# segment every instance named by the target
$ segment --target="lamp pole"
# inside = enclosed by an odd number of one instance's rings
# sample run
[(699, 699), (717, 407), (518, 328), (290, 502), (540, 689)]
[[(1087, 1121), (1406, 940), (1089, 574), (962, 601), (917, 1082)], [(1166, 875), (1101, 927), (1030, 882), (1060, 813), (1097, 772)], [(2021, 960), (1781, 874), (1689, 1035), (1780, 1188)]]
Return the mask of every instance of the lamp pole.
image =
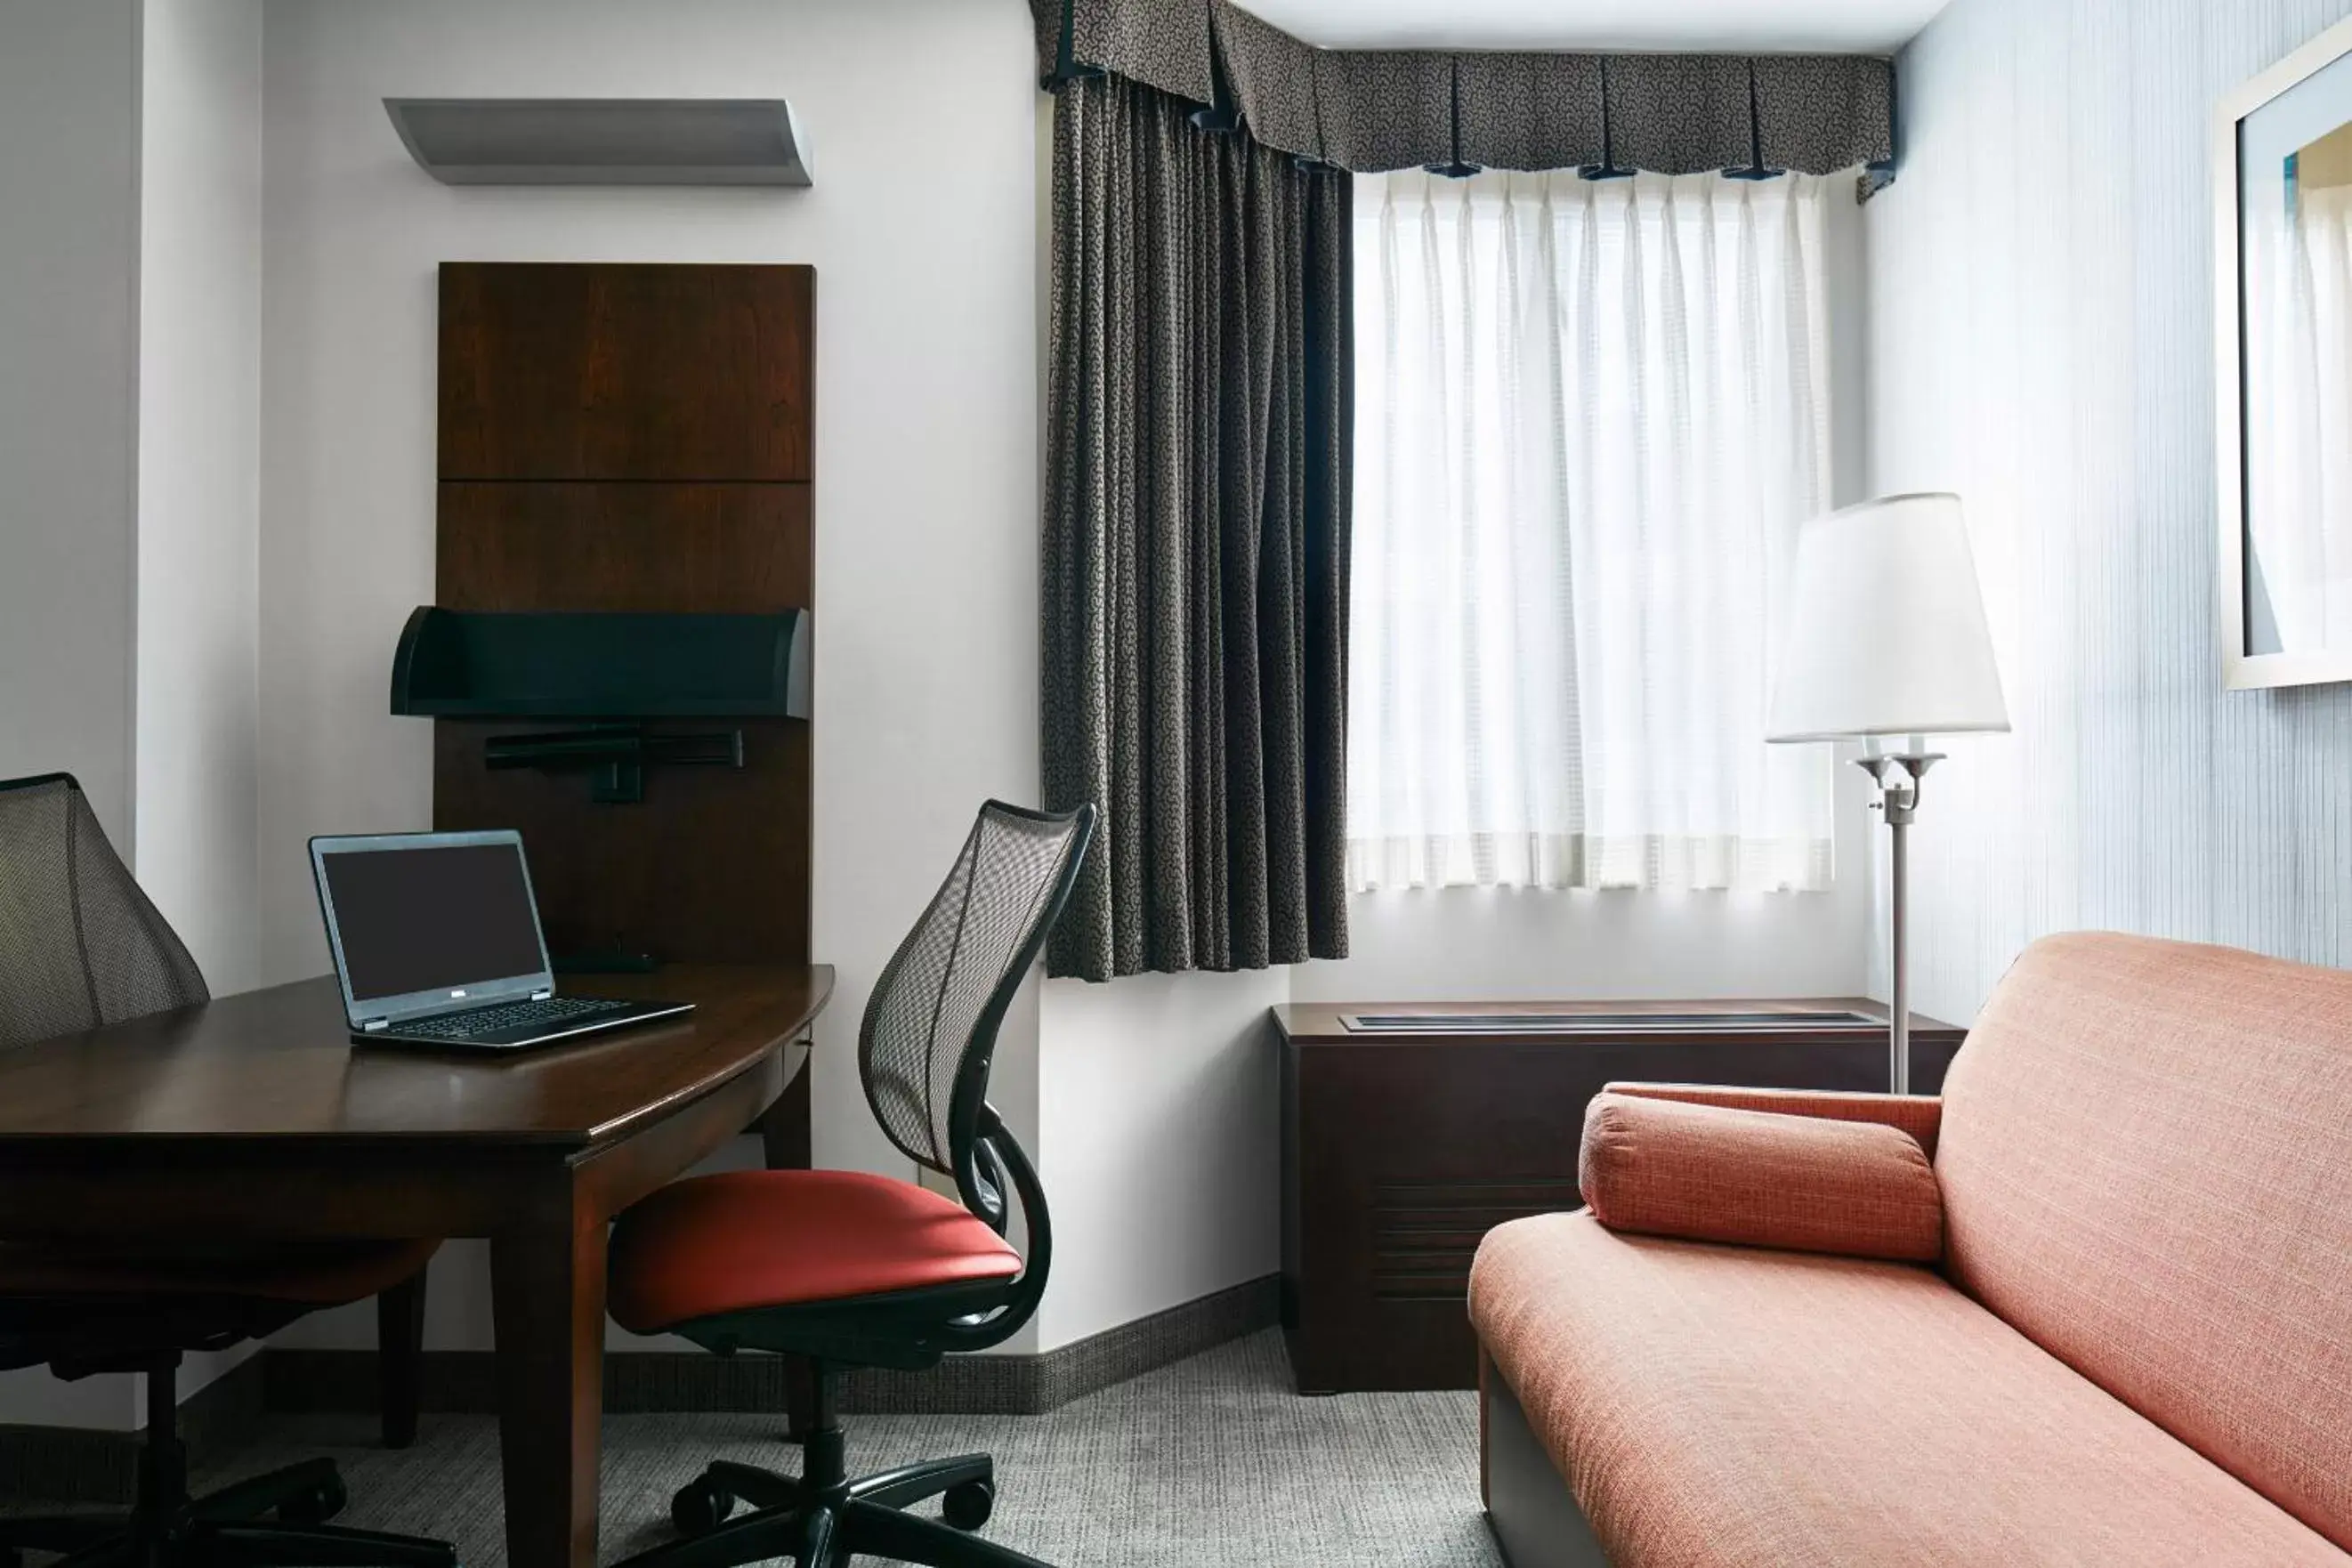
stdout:
[(1891, 834), (1891, 944), (1890, 1091), (1897, 1096), (1910, 1094), (1909, 1005), (1907, 963), (1907, 830), (1915, 819), (1924, 773), (1945, 754), (1925, 752), (1923, 736), (1907, 736), (1907, 750), (1892, 753), (1877, 752), (1875, 739), (1857, 763), (1872, 775), (1881, 794), (1873, 808), (1882, 810)]
[(1891, 833), (1891, 1003), (1888, 1084), (1895, 1095), (1910, 1093), (1907, 840), (1926, 773), (1942, 756), (1927, 749), (1927, 734), (2005, 732), (2011, 728), (1979, 584), (1958, 497), (1944, 492), (1889, 496), (1817, 517), (1801, 532), (1786, 610), (1786, 628), (1764, 739), (1772, 743), (1865, 742), (1859, 763), (1877, 785), (1878, 802)]

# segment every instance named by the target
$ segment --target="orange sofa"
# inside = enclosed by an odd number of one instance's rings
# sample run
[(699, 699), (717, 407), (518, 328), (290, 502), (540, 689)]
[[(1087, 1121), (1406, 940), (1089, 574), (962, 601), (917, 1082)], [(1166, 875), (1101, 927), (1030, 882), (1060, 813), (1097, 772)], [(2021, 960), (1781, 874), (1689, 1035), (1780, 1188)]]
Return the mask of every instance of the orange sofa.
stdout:
[(2346, 1568), (2352, 1550), (2352, 975), (2219, 949), (2100, 933), (2038, 942), (2002, 981), (1948, 1072), (1940, 1100), (1622, 1086), (1592, 1102), (1581, 1156), (1587, 1209), (1508, 1223), (1487, 1235), (1473, 1268), (1470, 1310), (1482, 1347), (1483, 1459), (1489, 1515), (1513, 1568), (2131, 1565), (2135, 1568)]

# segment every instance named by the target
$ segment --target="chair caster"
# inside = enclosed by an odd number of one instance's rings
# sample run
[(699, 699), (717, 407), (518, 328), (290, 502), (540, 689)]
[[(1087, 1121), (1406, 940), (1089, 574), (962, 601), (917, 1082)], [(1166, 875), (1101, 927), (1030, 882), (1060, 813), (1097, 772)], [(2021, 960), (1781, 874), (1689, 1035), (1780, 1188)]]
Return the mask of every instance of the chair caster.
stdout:
[(322, 1524), (341, 1512), (348, 1501), (347, 1488), (339, 1475), (331, 1476), (280, 1500), (275, 1510), (279, 1520), (287, 1524), (302, 1525)]
[(947, 1489), (942, 1496), (942, 1518), (950, 1527), (966, 1531), (977, 1531), (987, 1523), (992, 1513), (993, 1486), (988, 1480), (972, 1480), (961, 1483)]
[(736, 1498), (706, 1477), (699, 1477), (680, 1489), (673, 1497), (670, 1512), (673, 1524), (679, 1536), (691, 1538), (709, 1533), (724, 1522), (733, 1510)]

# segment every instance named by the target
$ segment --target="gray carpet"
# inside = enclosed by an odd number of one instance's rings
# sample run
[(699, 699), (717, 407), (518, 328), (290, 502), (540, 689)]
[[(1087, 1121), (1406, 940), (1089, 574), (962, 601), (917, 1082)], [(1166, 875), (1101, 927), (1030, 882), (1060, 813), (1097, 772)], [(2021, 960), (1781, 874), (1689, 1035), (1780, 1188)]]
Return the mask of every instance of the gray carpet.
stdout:
[[(1307, 1399), (1292, 1394), (1280, 1336), (1269, 1331), (1034, 1416), (856, 1415), (845, 1418), (853, 1473), (976, 1449), (994, 1454), (998, 1466), (998, 1509), (985, 1535), (1064, 1568), (1269, 1568), (1378, 1563), (1382, 1568), (1486, 1568), (1499, 1563), (1479, 1509), (1475, 1396), (1465, 1394), (1360, 1394)], [(339, 1522), (455, 1539), (468, 1568), (502, 1564), (496, 1427), (488, 1417), (427, 1416), (417, 1447), (398, 1455), (371, 1447), (372, 1416), (275, 1417), (264, 1440), (200, 1479), (205, 1486), (311, 1454), (332, 1453), (343, 1465), (352, 1500)], [(667, 1539), (667, 1498), (713, 1457), (794, 1469), (797, 1452), (773, 1440), (776, 1418), (734, 1415), (614, 1415), (605, 1422), (603, 1553), (608, 1562)]]

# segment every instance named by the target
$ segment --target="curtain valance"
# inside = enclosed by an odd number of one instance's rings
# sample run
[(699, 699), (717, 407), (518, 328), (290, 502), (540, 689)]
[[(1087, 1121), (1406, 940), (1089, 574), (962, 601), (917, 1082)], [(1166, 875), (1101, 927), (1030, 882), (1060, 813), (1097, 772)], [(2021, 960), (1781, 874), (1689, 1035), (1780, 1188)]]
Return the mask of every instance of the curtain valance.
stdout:
[(1254, 139), (1276, 150), (1362, 174), (1420, 166), (1690, 173), (1717, 170), (1828, 174), (1863, 164), (1864, 195), (1893, 178), (1893, 63), (1868, 56), (1702, 55), (1323, 49), (1304, 42), (1226, 0), (1034, 0), (1041, 76), (1051, 85), (1074, 74), (1109, 72), (1242, 117)]

